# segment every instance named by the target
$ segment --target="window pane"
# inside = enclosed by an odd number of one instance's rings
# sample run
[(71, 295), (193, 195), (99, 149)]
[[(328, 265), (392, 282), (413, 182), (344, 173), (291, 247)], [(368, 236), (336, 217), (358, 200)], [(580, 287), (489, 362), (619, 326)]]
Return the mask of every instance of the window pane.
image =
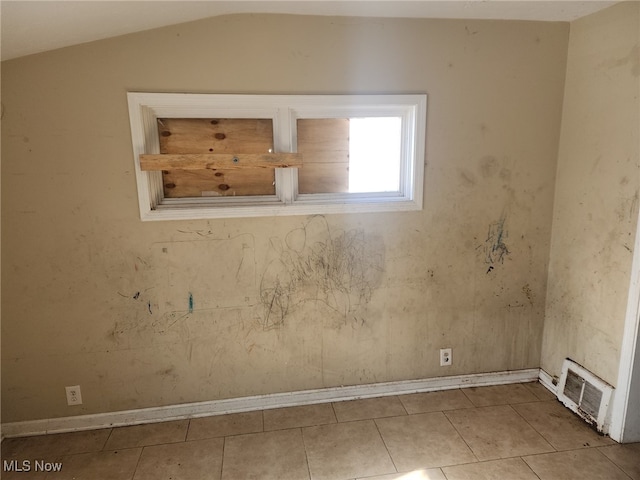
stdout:
[(393, 192), (399, 191), (401, 141), (401, 119), (397, 117), (373, 117), (369, 118), (341, 118), (297, 119), (297, 151), (303, 154), (304, 167), (298, 170), (298, 191), (302, 194), (325, 193), (348, 193)]
[[(232, 154), (247, 153), (266, 153), (273, 149), (273, 123), (271, 119), (196, 119), (162, 118), (157, 120), (161, 154), (228, 153)], [(224, 169), (214, 170), (163, 170), (164, 196), (170, 198), (199, 197), (275, 195), (275, 174), (273, 169), (253, 168), (231, 170)]]
[(394, 117), (381, 117), (379, 118), (354, 118), (350, 120), (349, 163), (349, 192), (399, 192), (401, 140), (401, 119)]

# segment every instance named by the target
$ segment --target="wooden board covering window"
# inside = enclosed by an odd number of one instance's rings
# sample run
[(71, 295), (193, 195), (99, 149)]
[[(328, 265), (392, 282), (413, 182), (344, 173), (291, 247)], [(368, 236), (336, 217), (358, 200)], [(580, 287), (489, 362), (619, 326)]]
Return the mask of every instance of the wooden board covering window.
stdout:
[[(161, 154), (236, 153), (266, 153), (273, 150), (273, 127), (271, 119), (191, 119), (163, 118), (157, 120)], [(170, 198), (213, 196), (230, 196), (275, 195), (275, 174), (273, 169), (252, 169), (233, 170), (163, 170), (164, 196)]]
[(349, 119), (321, 118), (323, 119), (297, 119), (297, 151), (303, 154), (304, 162), (304, 168), (298, 169), (298, 191), (303, 194), (324, 193), (343, 193), (349, 191)]

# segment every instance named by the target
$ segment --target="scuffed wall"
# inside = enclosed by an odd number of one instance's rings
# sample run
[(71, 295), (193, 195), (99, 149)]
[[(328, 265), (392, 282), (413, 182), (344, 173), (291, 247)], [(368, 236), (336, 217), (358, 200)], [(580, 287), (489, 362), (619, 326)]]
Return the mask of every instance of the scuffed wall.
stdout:
[(563, 359), (568, 356), (611, 384), (616, 385), (638, 214), (640, 179), (640, 3), (624, 2), (619, 5), (571, 23), (564, 106), (556, 188), (545, 327), (541, 367), (552, 375), (559, 376)]
[[(2, 383), (3, 421), (10, 422), (334, 386), (539, 367), (554, 185), (569, 25), (559, 23), (345, 18), (237, 14), (82, 45), (4, 62), (1, 94), (6, 113), (2, 125)], [(423, 212), (143, 223), (139, 220), (126, 98), (126, 91), (241, 93), (428, 93), (425, 205)], [(66, 407), (64, 385), (81, 385), (84, 405)], [(453, 347), (453, 366), (440, 368), (438, 348)]]

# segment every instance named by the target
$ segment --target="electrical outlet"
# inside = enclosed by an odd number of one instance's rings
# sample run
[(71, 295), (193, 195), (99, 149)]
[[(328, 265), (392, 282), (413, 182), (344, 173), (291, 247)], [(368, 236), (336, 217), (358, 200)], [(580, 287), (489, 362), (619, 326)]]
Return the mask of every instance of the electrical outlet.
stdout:
[(80, 385), (70, 386), (65, 387), (67, 400), (67, 405), (78, 405), (82, 404), (82, 399)]
[(452, 350), (451, 348), (447, 348), (445, 349), (440, 349), (440, 366), (448, 366), (452, 365)]

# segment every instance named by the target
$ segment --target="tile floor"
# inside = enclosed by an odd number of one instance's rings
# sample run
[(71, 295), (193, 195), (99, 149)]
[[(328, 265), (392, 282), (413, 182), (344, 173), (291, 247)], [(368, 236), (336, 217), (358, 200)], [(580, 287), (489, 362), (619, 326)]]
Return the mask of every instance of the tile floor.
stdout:
[[(287, 480), (345, 480), (358, 479), (381, 480), (530, 480), (640, 480), (640, 444), (619, 445), (606, 437), (600, 436), (558, 403), (541, 384), (532, 383), (441, 391), (234, 414), (127, 427), (25, 438), (5, 439), (2, 443), (3, 470), (14, 459), (19, 466), (30, 465), (30, 472), (3, 471), (2, 479), (181, 480)], [(63, 464), (60, 472), (35, 471), (37, 461)]]

